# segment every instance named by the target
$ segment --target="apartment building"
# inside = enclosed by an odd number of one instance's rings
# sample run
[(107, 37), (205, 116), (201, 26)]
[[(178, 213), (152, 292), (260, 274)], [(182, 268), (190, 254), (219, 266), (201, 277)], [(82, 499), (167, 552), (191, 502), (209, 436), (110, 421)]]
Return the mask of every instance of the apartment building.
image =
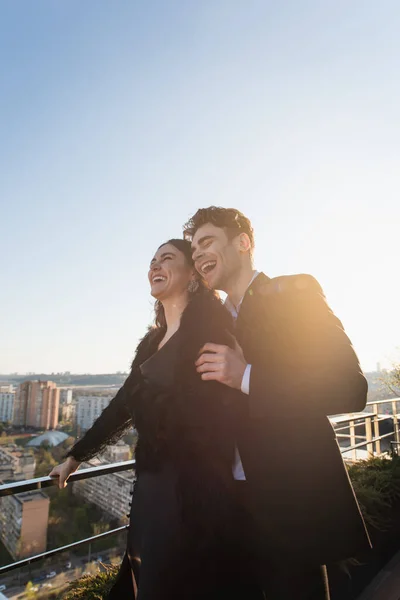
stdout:
[(0, 447), (0, 480), (22, 481), (27, 479), (31, 479), (34, 477), (36, 462), (32, 453), (14, 444), (8, 444)]
[(58, 426), (59, 410), (59, 390), (54, 382), (48, 381), (26, 381), (19, 385), (16, 392), (14, 406), (14, 414), (13, 421), (14, 425), (44, 429), (54, 429)]
[(76, 422), (81, 431), (85, 431), (89, 429), (102, 412), (109, 404), (113, 397), (112, 395), (100, 396), (91, 395), (89, 396), (79, 396), (77, 400), (76, 413)]
[(6, 391), (0, 391), (0, 422), (12, 422), (14, 409), (15, 392), (10, 390)]
[(11, 555), (15, 560), (25, 558), (46, 551), (49, 507), (50, 500), (42, 491), (34, 491), (17, 494), (13, 496), (6, 496), (0, 499), (0, 537), (3, 543)]
[[(73, 483), (73, 493), (98, 506), (106, 513), (112, 517), (125, 520), (130, 508), (131, 495), (136, 474), (132, 471), (123, 472), (105, 475), (78, 481)], [(114, 446), (110, 446), (108, 450), (101, 456), (93, 459), (89, 462), (82, 464), (82, 468), (87, 468), (129, 459), (129, 446), (120, 443)]]

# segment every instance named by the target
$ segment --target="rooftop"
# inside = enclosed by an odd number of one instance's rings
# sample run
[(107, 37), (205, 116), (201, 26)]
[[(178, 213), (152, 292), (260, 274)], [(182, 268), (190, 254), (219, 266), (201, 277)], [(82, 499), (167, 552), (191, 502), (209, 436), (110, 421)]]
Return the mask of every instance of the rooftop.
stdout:
[(34, 438), (27, 443), (27, 446), (32, 447), (38, 447), (44, 442), (52, 446), (56, 446), (60, 444), (66, 440), (69, 436), (65, 433), (60, 431), (48, 431)]
[(48, 500), (49, 498), (44, 492), (40, 491), (31, 491), (27, 492), (24, 492), (17, 494), (14, 496), (20, 503), (24, 503), (29, 502), (33, 500), (37, 500), (44, 499)]

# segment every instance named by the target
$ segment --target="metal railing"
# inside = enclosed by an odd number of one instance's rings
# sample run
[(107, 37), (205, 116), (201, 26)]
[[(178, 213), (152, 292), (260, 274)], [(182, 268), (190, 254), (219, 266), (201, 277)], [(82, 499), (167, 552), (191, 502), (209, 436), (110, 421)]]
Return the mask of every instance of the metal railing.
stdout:
[[(27, 480), (8, 483), (0, 485), (0, 498), (8, 495), (12, 495), (23, 492), (31, 491), (54, 486), (58, 484), (58, 480), (59, 479), (47, 476), (43, 477)], [(79, 470), (69, 476), (68, 481), (70, 483), (80, 480), (101, 476), (131, 469), (135, 466), (135, 460), (129, 460), (116, 463), (108, 464)]]
[[(367, 452), (367, 457), (378, 456), (389, 453), (382, 450), (382, 441), (392, 437), (391, 446), (397, 449), (400, 445), (399, 422), (400, 415), (397, 411), (400, 398), (367, 402), (367, 412), (339, 415), (334, 416), (330, 418), (339, 442), (349, 442), (349, 445), (341, 446), (342, 455), (351, 452), (351, 460), (358, 461), (357, 450), (365, 448)], [(26, 558), (4, 566), (0, 567), (0, 574), (28, 565), (35, 562), (92, 542), (104, 537), (113, 535), (127, 529), (127, 525), (39, 554)], [(0, 485), (0, 498), (6, 496), (34, 490), (38, 490), (57, 485), (57, 479), (46, 476), (34, 479)], [(76, 481), (129, 470), (135, 467), (135, 460), (127, 461), (78, 470), (70, 476), (68, 481), (72, 483)], [(392, 431), (380, 435), (380, 423), (392, 421)], [(391, 407), (391, 414), (383, 414), (379, 412), (380, 408), (388, 403)], [(365, 427), (365, 433), (356, 433), (361, 427)]]
[[(78, 547), (86, 544), (90, 544), (99, 539), (119, 533), (127, 529), (128, 525), (126, 525), (101, 533), (79, 541), (38, 554), (0, 567), (0, 575), (12, 570), (29, 565), (32, 563)], [(0, 498), (7, 496), (54, 486), (58, 485), (58, 479), (47, 476), (23, 481), (19, 481), (0, 485)], [(81, 469), (69, 476), (68, 483), (72, 483), (81, 480), (119, 472), (129, 470), (135, 467), (136, 460), (131, 460), (122, 462)]]
[[(348, 441), (349, 445), (341, 446), (341, 450), (342, 454), (350, 454), (350, 460), (355, 461), (360, 459), (357, 450), (366, 449), (366, 454), (363, 458), (375, 456), (381, 456), (389, 453), (389, 448), (397, 450), (400, 444), (399, 422), (398, 405), (400, 398), (388, 399), (368, 402), (366, 406), (366, 412), (355, 413), (346, 415), (337, 415), (330, 418), (332, 424), (339, 442)], [(386, 433), (380, 434), (380, 423), (388, 422), (391, 430)], [(381, 442), (392, 437), (388, 449), (383, 450)], [(389, 414), (380, 413), (381, 408), (385, 405), (389, 405), (391, 410)], [(365, 432), (357, 433), (361, 428), (365, 428)]]

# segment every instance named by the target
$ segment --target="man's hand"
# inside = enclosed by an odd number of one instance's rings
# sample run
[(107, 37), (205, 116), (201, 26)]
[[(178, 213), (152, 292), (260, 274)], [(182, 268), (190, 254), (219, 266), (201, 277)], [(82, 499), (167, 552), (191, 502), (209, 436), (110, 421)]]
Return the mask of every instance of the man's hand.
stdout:
[(206, 343), (200, 350), (200, 355), (195, 364), (197, 369), (197, 372), (201, 374), (202, 379), (207, 381), (214, 380), (236, 389), (240, 390), (247, 363), (244, 357), (242, 349), (235, 339), (234, 349), (228, 346), (211, 343)]

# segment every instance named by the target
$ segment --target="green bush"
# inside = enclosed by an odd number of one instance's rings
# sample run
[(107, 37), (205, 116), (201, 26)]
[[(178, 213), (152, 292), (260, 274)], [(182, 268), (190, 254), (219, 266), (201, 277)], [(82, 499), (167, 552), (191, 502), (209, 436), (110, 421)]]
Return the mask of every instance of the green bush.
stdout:
[(60, 596), (60, 600), (104, 600), (107, 596), (115, 580), (119, 567), (113, 566), (106, 566), (106, 570), (94, 576), (85, 576), (69, 584), (67, 590)]
[(400, 498), (400, 457), (395, 456), (392, 458), (380, 458), (374, 457), (365, 461), (360, 461), (350, 466), (348, 470), (351, 481), (362, 512), (365, 520), (372, 527), (379, 530), (386, 530), (390, 527), (392, 518), (392, 509), (394, 505)]

